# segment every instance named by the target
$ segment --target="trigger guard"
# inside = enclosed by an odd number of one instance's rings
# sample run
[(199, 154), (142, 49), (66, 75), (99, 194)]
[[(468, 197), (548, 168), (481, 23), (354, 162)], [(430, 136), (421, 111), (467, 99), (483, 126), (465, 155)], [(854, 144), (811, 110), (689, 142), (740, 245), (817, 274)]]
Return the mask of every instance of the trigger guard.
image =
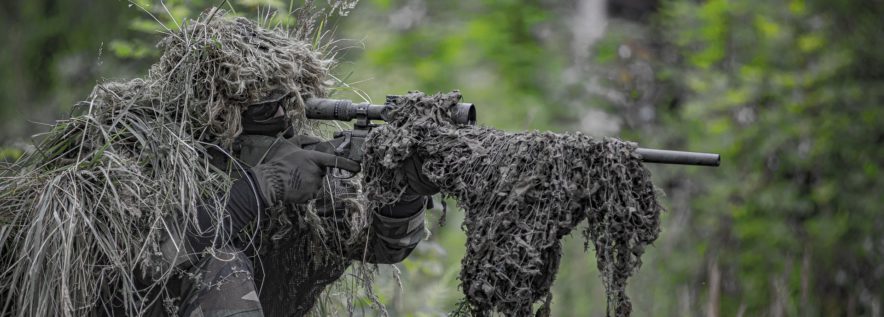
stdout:
[(346, 133), (343, 135), (344, 141), (338, 145), (335, 149), (335, 154), (339, 156), (346, 156), (347, 150), (351, 145), (352, 143), (352, 136), (350, 133)]

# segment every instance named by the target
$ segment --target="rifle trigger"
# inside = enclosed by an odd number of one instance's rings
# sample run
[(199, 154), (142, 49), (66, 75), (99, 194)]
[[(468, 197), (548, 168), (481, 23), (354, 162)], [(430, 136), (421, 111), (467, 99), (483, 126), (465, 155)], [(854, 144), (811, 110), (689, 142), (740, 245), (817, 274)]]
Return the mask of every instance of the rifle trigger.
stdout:
[[(351, 131), (342, 131), (341, 133), (345, 140), (334, 149), (335, 155), (347, 158), (349, 158), (350, 154), (350, 148), (352, 144), (352, 135)], [(336, 168), (332, 168), (331, 175), (333, 178), (342, 179), (349, 179), (357, 175), (341, 169)]]

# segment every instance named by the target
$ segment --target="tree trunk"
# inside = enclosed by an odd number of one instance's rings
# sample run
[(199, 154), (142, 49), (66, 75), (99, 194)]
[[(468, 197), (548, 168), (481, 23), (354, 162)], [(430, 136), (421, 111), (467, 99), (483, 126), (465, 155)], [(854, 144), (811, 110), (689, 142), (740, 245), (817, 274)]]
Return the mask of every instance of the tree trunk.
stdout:
[(809, 302), (810, 284), (811, 265), (810, 261), (811, 255), (810, 247), (809, 245), (805, 247), (804, 253), (802, 257), (801, 278), (800, 306), (799, 308), (800, 316), (811, 316), (811, 307)]
[(720, 286), (721, 274), (718, 261), (718, 255), (713, 255), (708, 262), (708, 284), (709, 282), (708, 299), (706, 313), (706, 317), (718, 317), (720, 309)]

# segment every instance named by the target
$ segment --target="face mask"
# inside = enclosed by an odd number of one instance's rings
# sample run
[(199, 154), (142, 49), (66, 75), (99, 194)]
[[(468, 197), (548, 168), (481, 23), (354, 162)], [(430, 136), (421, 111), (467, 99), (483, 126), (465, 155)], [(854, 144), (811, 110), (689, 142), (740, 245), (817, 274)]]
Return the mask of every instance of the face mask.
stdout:
[[(282, 133), (289, 134), (285, 137), (293, 136), (293, 129), (290, 129), (291, 123), (285, 115), (277, 115), (282, 108), (276, 104), (271, 105), (267, 105), (251, 106), (250, 109), (244, 112), (241, 121), (243, 130), (242, 134), (247, 135), (255, 135), (276, 136)], [(267, 108), (271, 109), (270, 114), (266, 114)]]
[(291, 123), (285, 115), (284, 109), (281, 104), (287, 95), (279, 94), (278, 95), (265, 101), (249, 105), (247, 109), (243, 112), (241, 121), (244, 135), (255, 135), (276, 136), (283, 132), (285, 137), (289, 137), (293, 136), (294, 132), (291, 128)]

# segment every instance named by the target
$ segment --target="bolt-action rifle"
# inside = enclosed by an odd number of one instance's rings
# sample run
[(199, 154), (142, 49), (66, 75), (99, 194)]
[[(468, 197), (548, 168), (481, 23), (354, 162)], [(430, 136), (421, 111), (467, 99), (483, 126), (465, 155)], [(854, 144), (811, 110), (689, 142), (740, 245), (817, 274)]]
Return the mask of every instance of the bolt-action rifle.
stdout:
[[(348, 100), (313, 98), (306, 101), (306, 117), (310, 119), (347, 121), (356, 120), (352, 130), (341, 131), (335, 132), (336, 154), (358, 162), (362, 162), (363, 152), (362, 146), (366, 137), (372, 128), (377, 127), (371, 120), (385, 120), (386, 110), (397, 96), (388, 96), (385, 105), (373, 105), (369, 103), (358, 103)], [(641, 157), (642, 162), (653, 163), (674, 164), (708, 166), (720, 166), (720, 154), (639, 148), (635, 152)], [(459, 124), (473, 125), (476, 121), (476, 106), (471, 103), (459, 103), (454, 107), (452, 119)]]

